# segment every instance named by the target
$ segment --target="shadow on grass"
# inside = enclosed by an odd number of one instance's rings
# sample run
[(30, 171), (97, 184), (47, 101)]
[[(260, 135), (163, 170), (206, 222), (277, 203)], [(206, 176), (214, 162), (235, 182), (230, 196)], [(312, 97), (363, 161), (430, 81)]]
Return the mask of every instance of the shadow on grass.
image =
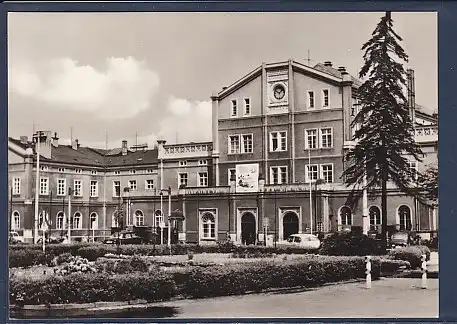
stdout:
[(158, 307), (154, 307), (150, 307), (125, 310), (114, 310), (107, 312), (94, 313), (85, 315), (71, 316), (47, 316), (44, 314), (40, 316), (33, 316), (29, 317), (24, 315), (22, 311), (10, 311), (10, 318), (12, 319), (70, 319), (76, 319), (91, 318), (95, 319), (118, 318), (145, 318), (143, 319), (152, 318), (168, 318), (176, 316), (179, 312), (176, 307), (168, 307), (162, 306)]

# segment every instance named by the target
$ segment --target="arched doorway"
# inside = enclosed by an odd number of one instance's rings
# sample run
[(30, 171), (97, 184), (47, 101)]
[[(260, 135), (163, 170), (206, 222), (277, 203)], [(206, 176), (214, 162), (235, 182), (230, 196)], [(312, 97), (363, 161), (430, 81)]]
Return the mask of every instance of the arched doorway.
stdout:
[(405, 205), (403, 205), (399, 207), (398, 212), (400, 226), (399, 230), (402, 231), (407, 231), (411, 230), (412, 226), (411, 215), (411, 211), (409, 207)]
[(298, 216), (293, 212), (286, 212), (283, 218), (283, 240), (287, 239), (290, 235), (294, 234), (298, 234), (299, 230), (299, 223)]
[(241, 237), (242, 243), (246, 245), (255, 244), (256, 238), (256, 221), (255, 217), (252, 213), (248, 212), (247, 212), (242, 215), (241, 220)]

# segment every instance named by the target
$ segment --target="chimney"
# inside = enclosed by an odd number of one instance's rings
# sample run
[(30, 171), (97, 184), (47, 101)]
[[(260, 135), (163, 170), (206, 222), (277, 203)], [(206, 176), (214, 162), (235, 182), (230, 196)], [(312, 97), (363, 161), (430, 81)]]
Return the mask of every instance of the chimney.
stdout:
[(332, 62), (330, 61), (326, 61), (325, 63), (324, 61), (324, 66), (331, 67), (332, 67)]
[(72, 148), (73, 150), (77, 150), (79, 146), (79, 142), (78, 139), (74, 139), (76, 140), (72, 141)]
[(127, 155), (127, 140), (123, 140), (122, 143), (122, 155)]
[(342, 73), (345, 72), (346, 72), (346, 68), (344, 66), (340, 66), (339, 68), (338, 66), (338, 71)]
[(28, 144), (28, 137), (26, 136), (20, 136), (20, 143), (23, 144)]
[(52, 138), (52, 144), (54, 147), (58, 147), (58, 142), (59, 138), (57, 136), (57, 132), (55, 132), (53, 137)]
[(225, 86), (223, 87), (222, 88), (223, 91), (227, 89), (227, 86)]
[(158, 141), (157, 139), (157, 143), (158, 157), (159, 159), (163, 159), (165, 151), (164, 148), (164, 146), (166, 142), (165, 140), (159, 139)]

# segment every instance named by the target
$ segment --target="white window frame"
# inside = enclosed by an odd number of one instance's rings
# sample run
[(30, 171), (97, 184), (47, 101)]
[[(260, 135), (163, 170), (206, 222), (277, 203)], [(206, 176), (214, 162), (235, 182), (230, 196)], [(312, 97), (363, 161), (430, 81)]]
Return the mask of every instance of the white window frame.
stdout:
[[(146, 179), (145, 182), (145, 190), (154, 190), (154, 179)], [(152, 183), (152, 187), (149, 186), (149, 182), (151, 181)]]
[[(90, 230), (98, 230), (98, 218), (99, 218), (97, 213), (95, 212), (91, 212), (89, 216), (89, 226), (88, 226)], [(92, 215), (95, 215), (95, 220), (94, 225), (96, 226), (92, 226), (93, 222), (92, 224)]]
[[(253, 134), (251, 133), (249, 134), (241, 134), (240, 137), (240, 153), (243, 154), (248, 154), (253, 153), (254, 142), (253, 139)], [(245, 148), (245, 136), (250, 136), (251, 140), (251, 144), (250, 151), (246, 151)]]
[(75, 173), (78, 174), (82, 174), (82, 169), (75, 169)]
[[(305, 129), (305, 149), (312, 149), (310, 150), (318, 149), (319, 147), (319, 136), (320, 134), (318, 129), (316, 128), (311, 128), (309, 129)], [(310, 132), (313, 131), (315, 132), (314, 137), (315, 135), (315, 147), (310, 148), (309, 146), (309, 142), (308, 138), (310, 137), (309, 132)]]
[[(40, 177), (39, 191), (39, 195), (49, 195), (49, 177)], [(44, 189), (46, 190), (42, 190), (42, 180), (44, 180), (45, 185)]]
[(150, 174), (154, 173), (154, 170), (152, 169), (146, 169), (146, 173)]
[[(307, 93), (307, 105), (306, 105), (309, 110), (313, 110), (316, 109), (316, 100), (315, 91), (311, 90), (308, 90)], [(314, 95), (313, 96), (313, 104), (311, 107), (311, 98), (310, 94)]]
[[(330, 100), (330, 89), (328, 88), (323, 88), (321, 92), (321, 105), (322, 109), (327, 109), (331, 107)], [(325, 101), (325, 91), (327, 91), (328, 95), (328, 106), (324, 105)]]
[[(274, 132), (270, 132), (270, 137), (269, 135), (270, 141), (270, 152), (286, 152), (287, 150), (287, 146), (288, 142), (287, 137), (287, 131), (272, 131)], [(277, 143), (278, 145), (276, 150), (273, 150), (273, 134), (276, 134), (278, 143)], [(281, 133), (285, 133), (285, 137), (284, 135), (285, 141), (285, 147), (283, 150), (281, 147), (281, 140), (282, 136), (280, 136)]]
[[(306, 183), (315, 182), (319, 177), (319, 165), (317, 164), (306, 164), (305, 167), (305, 181)], [(313, 179), (310, 181), (309, 173), (310, 175), (310, 169), (311, 167), (316, 168), (316, 179)]]
[(136, 174), (136, 170), (134, 169), (132, 169), (128, 171), (130, 172), (128, 173), (132, 174)]
[(97, 175), (97, 170), (91, 170), (91, 174), (93, 175)]
[[(83, 184), (81, 179), (74, 179), (73, 188), (73, 195), (76, 197), (82, 197), (83, 195)], [(76, 184), (79, 183), (79, 194), (76, 194)]]
[[(57, 196), (66, 196), (67, 192), (66, 179), (64, 178), (58, 178), (57, 181)], [(60, 191), (60, 183), (58, 182), (62, 181), (63, 179), (63, 191), (64, 192)]]
[[(114, 180), (112, 186), (113, 192), (112, 197), (120, 197), (121, 193), (121, 181), (118, 180)], [(119, 195), (117, 195), (116, 190), (116, 183), (119, 183)]]
[[(218, 213), (217, 209), (204, 209), (199, 211), (199, 236), (200, 240), (211, 241), (217, 240), (218, 236)], [(203, 218), (206, 214), (210, 214), (215, 222), (205, 223), (203, 222)], [(205, 237), (205, 224), (209, 224), (209, 235)], [(212, 236), (211, 233), (215, 233)]]
[(238, 115), (238, 100), (237, 98), (230, 100), (230, 116), (233, 117), (237, 117)]
[(12, 186), (13, 190), (12, 194), (15, 195), (20, 195), (21, 191), (21, 178), (19, 177), (14, 177), (12, 180)]
[(20, 215), (19, 211), (15, 210), (14, 210), (12, 214), (12, 218), (11, 227), (12, 230), (16, 230), (20, 229), (21, 218)]
[(208, 165), (208, 160), (204, 159), (200, 160), (199, 160), (198, 164), (202, 166), (204, 166)]
[[(90, 197), (98, 197), (99, 192), (98, 191), (98, 181), (96, 180), (91, 180), (90, 183)], [(93, 187), (93, 185), (95, 182), (95, 187)]]
[[(334, 168), (334, 164), (332, 163), (325, 163), (320, 165), (320, 179), (321, 179), (326, 183), (333, 183), (334, 181), (334, 172), (335, 174)], [(324, 176), (324, 169), (323, 171), (324, 166), (331, 166), (331, 171), (332, 181), (330, 182), (327, 181)]]
[[(82, 224), (83, 226), (83, 217), (81, 212), (78, 211), (74, 213), (73, 218), (73, 225), (75, 229), (81, 229), (83, 228)], [(79, 215), (79, 219), (78, 226), (75, 226), (75, 220), (77, 219), (76, 215)]]
[(58, 172), (63, 173), (65, 172), (65, 168), (63, 168), (59, 167), (58, 170)]
[[(186, 172), (181, 172), (179, 173), (178, 174), (178, 187), (182, 185), (183, 185), (187, 186), (188, 184), (188, 173)], [(186, 179), (185, 183), (182, 183), (182, 177), (180, 176), (185, 175), (185, 179)]]
[(45, 165), (41, 165), (40, 167), (40, 171), (44, 171), (45, 172), (49, 171), (49, 166)]
[[(240, 154), (241, 150), (241, 136), (238, 134), (231, 134), (233, 135), (228, 135), (228, 154)], [(238, 149), (234, 151), (232, 151), (231, 139), (232, 137), (234, 138), (238, 138)]]
[[(288, 167), (286, 166), (271, 166), (270, 169), (270, 184), (287, 184), (288, 182)], [(277, 169), (278, 175), (278, 182), (276, 183), (274, 183), (273, 170), (276, 169)], [(285, 179), (284, 183), (281, 178), (282, 170), (283, 169), (285, 169)]]
[[(208, 172), (204, 171), (206, 172), (198, 172), (198, 186), (201, 187), (208, 187), (209, 183), (208, 174)], [(205, 179), (206, 179), (206, 184), (202, 184), (202, 180)], [(206, 175), (204, 176), (202, 178), (202, 175)]]
[(120, 175), (121, 173), (122, 172), (117, 170), (115, 171), (114, 172), (115, 175)]
[(117, 209), (116, 207), (116, 209), (113, 213), (111, 217), (111, 227), (113, 228), (117, 228), (119, 227), (119, 223), (117, 217), (116, 218)]
[(414, 175), (413, 180), (417, 180), (418, 178), (419, 173), (418, 172), (418, 162), (413, 160), (409, 160), (408, 162), (408, 166), (409, 170), (414, 170)]
[(131, 180), (128, 181), (128, 185), (130, 189), (130, 190), (134, 191), (137, 190), (138, 186), (137, 180), (135, 179)]
[[(319, 147), (322, 149), (329, 149), (333, 148), (334, 144), (333, 127), (323, 127), (319, 129)], [(324, 137), (323, 130), (327, 130), (328, 128), (330, 131), (331, 140), (330, 142), (330, 146), (323, 146), (324, 141), (323, 140), (323, 135)]]
[[(143, 211), (139, 209), (136, 209), (134, 213), (134, 222), (135, 226), (144, 226), (145, 224), (145, 217)], [(141, 215), (137, 215), (137, 212), (141, 213)], [(142, 221), (137, 221), (140, 220)]]
[(186, 160), (182, 160), (180, 161), (179, 162), (179, 166), (181, 167), (185, 167), (189, 164), (187, 162), (189, 161)]
[[(59, 211), (56, 215), (56, 229), (63, 230), (65, 226), (65, 213), (63, 211)], [(61, 223), (60, 224), (59, 219), (61, 219)], [(62, 216), (61, 218), (58, 216)]]
[[(246, 97), (244, 98), (243, 99), (243, 112), (244, 116), (250, 116), (251, 114), (252, 108), (251, 99), (250, 97)], [(248, 110), (250, 111), (247, 111)]]

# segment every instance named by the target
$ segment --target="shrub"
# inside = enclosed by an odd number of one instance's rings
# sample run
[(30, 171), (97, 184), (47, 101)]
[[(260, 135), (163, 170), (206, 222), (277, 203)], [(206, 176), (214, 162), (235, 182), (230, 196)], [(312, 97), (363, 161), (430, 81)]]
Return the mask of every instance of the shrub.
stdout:
[(55, 257), (54, 260), (55, 265), (57, 265), (57, 266), (65, 263), (69, 263), (74, 257), (68, 252), (66, 252), (62, 254)]
[[(421, 267), (421, 258), (423, 254), (427, 253), (423, 252), (424, 248), (419, 246), (407, 246), (409, 247), (405, 247), (394, 249), (390, 251), (389, 252), (389, 257), (395, 260), (402, 260), (407, 261), (409, 262), (412, 269), (416, 269)], [(430, 257), (430, 252), (429, 255)]]
[(71, 256), (68, 263), (65, 263), (63, 267), (55, 272), (59, 275), (66, 275), (74, 273), (83, 273), (96, 272), (96, 269), (94, 265), (94, 262), (91, 262), (86, 259), (79, 256)]
[(150, 302), (157, 301), (168, 300), (176, 294), (176, 288), (174, 283), (170, 276), (159, 274), (141, 274), (137, 273), (135, 274), (108, 276), (105, 274), (71, 274), (67, 276), (54, 276), (36, 280), (32, 280), (27, 278), (15, 279), (10, 279), (10, 293), (9, 298), (11, 304), (56, 304), (79, 303), (87, 303), (105, 301), (127, 301), (139, 299), (143, 299)]
[(103, 272), (113, 274), (123, 274), (127, 273), (140, 272), (145, 273), (149, 271), (149, 264), (142, 258), (138, 256), (129, 257), (120, 259), (102, 258), (98, 259), (95, 263), (95, 267), (99, 272)]
[(378, 241), (365, 235), (356, 234), (352, 233), (335, 233), (324, 240), (319, 251), (319, 253), (323, 255), (344, 256), (355, 256), (376, 255), (380, 255), (384, 253), (381, 243)]
[(54, 256), (48, 253), (44, 253), (40, 250), (34, 249), (25, 249), (21, 250), (13, 250), (9, 252), (9, 267), (13, 268), (17, 267), (21, 267), (26, 268), (36, 265), (42, 264), (43, 265), (51, 265), (54, 258)]

